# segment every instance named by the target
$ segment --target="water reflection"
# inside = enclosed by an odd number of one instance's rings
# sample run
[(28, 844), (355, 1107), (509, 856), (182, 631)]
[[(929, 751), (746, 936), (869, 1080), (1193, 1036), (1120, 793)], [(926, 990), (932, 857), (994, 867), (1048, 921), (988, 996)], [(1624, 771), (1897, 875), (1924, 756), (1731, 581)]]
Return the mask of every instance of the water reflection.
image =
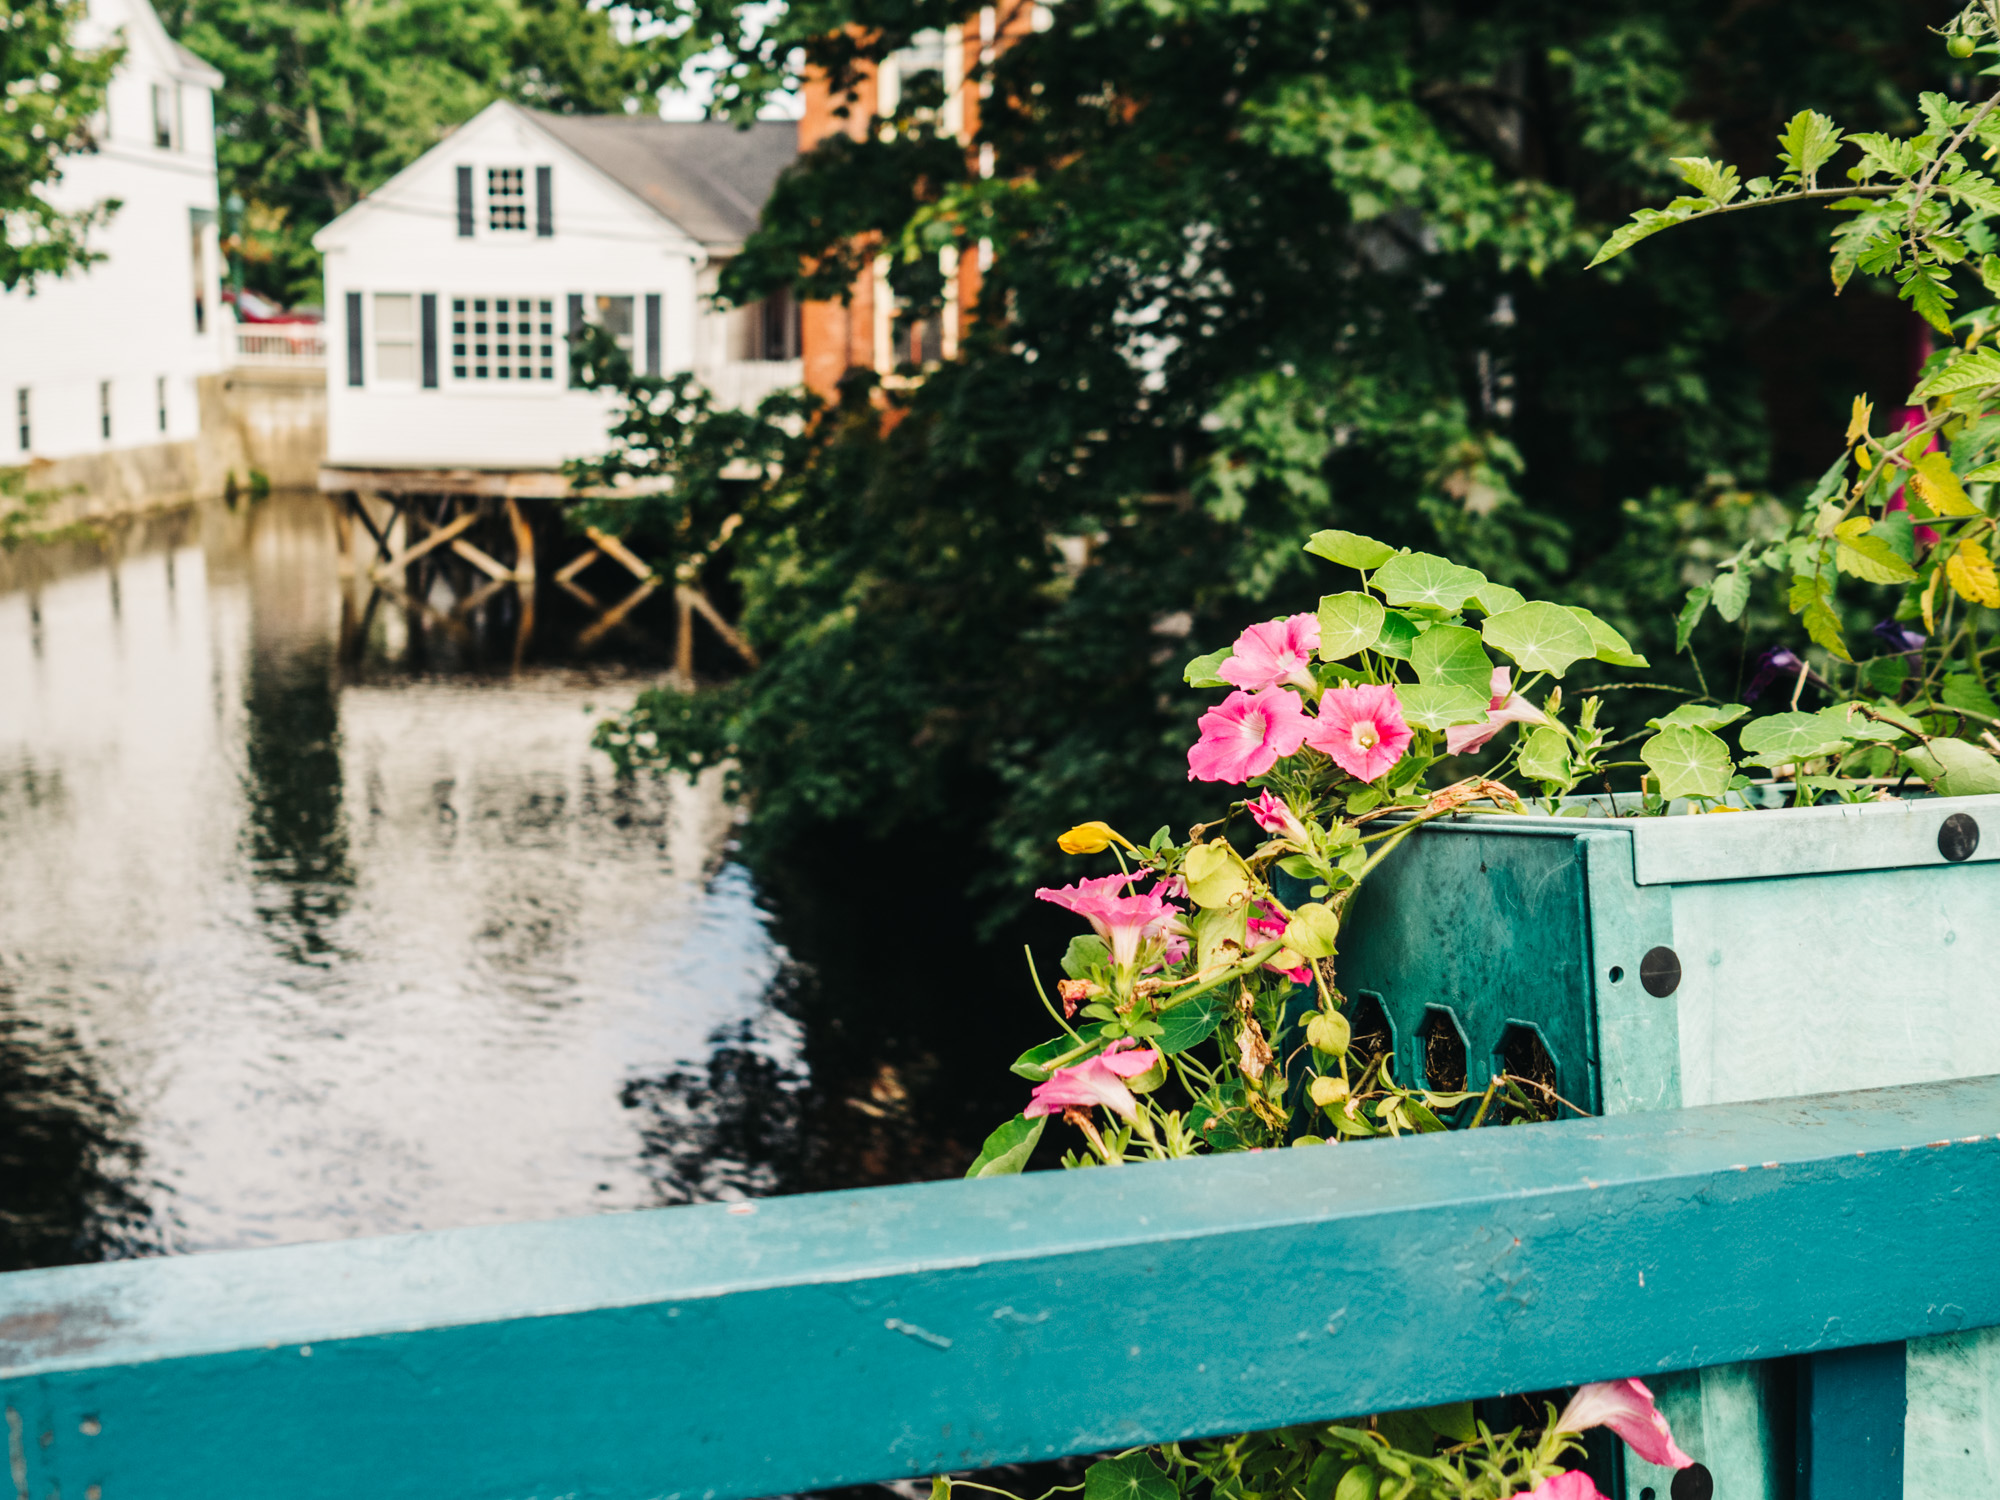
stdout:
[(538, 666), (499, 676), (461, 654), (450, 672), (416, 670), (399, 611), (378, 610), (352, 659), (339, 658), (340, 624), (364, 613), (337, 577), (328, 507), (304, 497), (148, 521), (97, 547), (65, 545), (0, 558), (0, 1250), (6, 1267), (157, 1250), (176, 1251), (530, 1218), (771, 1190), (787, 1181), (805, 1075), (799, 1022), (782, 1006), (786, 966), (750, 877), (723, 857), (731, 821), (710, 788), (617, 785), (587, 743), (592, 710), (630, 696), (634, 665)]

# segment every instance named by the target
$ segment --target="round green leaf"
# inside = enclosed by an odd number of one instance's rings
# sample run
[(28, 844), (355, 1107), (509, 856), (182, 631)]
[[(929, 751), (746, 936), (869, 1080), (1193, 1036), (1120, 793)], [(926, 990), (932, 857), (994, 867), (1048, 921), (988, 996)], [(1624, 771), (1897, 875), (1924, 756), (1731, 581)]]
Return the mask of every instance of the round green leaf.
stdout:
[(1486, 719), (1490, 700), (1487, 689), (1451, 684), (1397, 684), (1397, 694), (1406, 722), (1418, 727), (1438, 731), (1457, 725), (1477, 723)]
[(1402, 660), (1409, 660), (1413, 644), (1422, 632), (1420, 626), (1408, 616), (1398, 611), (1388, 610), (1384, 614), (1378, 638), (1371, 648), (1379, 654)]
[(1318, 613), (1321, 638), (1318, 655), (1322, 661), (1338, 661), (1374, 646), (1381, 634), (1385, 610), (1381, 602), (1371, 595), (1357, 591), (1322, 597)]
[(1190, 897), (1197, 905), (1206, 908), (1222, 908), (1249, 889), (1249, 874), (1241, 859), (1225, 841), (1217, 840), (1191, 848), (1184, 860), (1182, 871)]
[(1658, 777), (1660, 794), (1668, 799), (1694, 796), (1719, 801), (1725, 794), (1734, 768), (1725, 742), (1707, 730), (1685, 725), (1675, 725), (1662, 730), (1641, 747), (1640, 758)]
[(1164, 1054), (1181, 1053), (1207, 1039), (1233, 1010), (1232, 1002), (1218, 990), (1175, 1006), (1158, 1017), (1163, 1032), (1152, 1043)]
[(1660, 718), (1650, 721), (1652, 728), (1663, 729), (1672, 726), (1686, 726), (1714, 731), (1726, 726), (1750, 712), (1746, 705), (1732, 703), (1723, 705), (1682, 704)]
[(1490, 615), (1517, 608), (1526, 603), (1526, 598), (1518, 591), (1499, 583), (1489, 581), (1475, 591), (1470, 601), (1483, 612)]
[(1597, 649), (1587, 626), (1567, 609), (1551, 603), (1535, 602), (1488, 617), (1481, 632), (1487, 645), (1508, 655), (1528, 671), (1546, 671), (1559, 678), (1572, 663), (1594, 656)]
[(1083, 1500), (1178, 1500), (1177, 1486), (1142, 1451), (1125, 1457), (1096, 1462), (1086, 1469)]
[(1184, 670), (1184, 681), (1192, 688), (1211, 688), (1231, 685), (1216, 675), (1216, 669), (1233, 655), (1233, 647), (1225, 647), (1190, 660)]
[(1520, 774), (1534, 781), (1564, 783), (1570, 780), (1569, 757), (1569, 741), (1562, 731), (1551, 725), (1543, 725), (1533, 730), (1523, 742), (1516, 766)]
[(1371, 538), (1340, 530), (1324, 530), (1314, 534), (1304, 545), (1304, 550), (1313, 555), (1363, 571), (1373, 570), (1395, 555), (1395, 549)]
[(1745, 754), (1781, 761), (1801, 760), (1835, 753), (1847, 746), (1854, 737), (1816, 713), (1788, 712), (1756, 719), (1743, 726), (1738, 739)]
[(1426, 605), (1449, 611), (1457, 610), (1488, 581), (1483, 574), (1431, 554), (1412, 552), (1395, 555), (1381, 565), (1371, 581), (1392, 605)]
[(1435, 625), (1412, 644), (1410, 660), (1421, 682), (1428, 685), (1471, 687), (1484, 695), (1490, 691), (1493, 664), (1484, 649), (1480, 632), (1464, 626)]

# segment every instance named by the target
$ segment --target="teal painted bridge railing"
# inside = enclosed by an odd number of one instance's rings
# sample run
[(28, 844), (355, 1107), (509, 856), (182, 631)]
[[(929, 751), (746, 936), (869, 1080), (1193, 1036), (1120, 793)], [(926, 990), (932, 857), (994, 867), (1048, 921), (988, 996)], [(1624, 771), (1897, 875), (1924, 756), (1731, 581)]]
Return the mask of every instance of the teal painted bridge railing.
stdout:
[(0, 1387), (14, 1500), (339, 1500), (757, 1496), (1658, 1372), (1805, 1354), (1811, 1500), (1860, 1492), (1900, 1448), (1897, 1341), (2000, 1323), (2000, 1077), (1120, 1169), (870, 1190), (401, 1237), (26, 1272), (0, 1277)]

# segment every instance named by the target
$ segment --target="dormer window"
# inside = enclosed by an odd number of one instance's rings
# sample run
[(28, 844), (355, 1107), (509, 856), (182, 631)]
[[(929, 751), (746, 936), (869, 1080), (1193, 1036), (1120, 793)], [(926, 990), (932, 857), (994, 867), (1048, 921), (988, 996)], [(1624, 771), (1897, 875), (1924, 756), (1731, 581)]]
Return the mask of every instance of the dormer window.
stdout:
[(528, 227), (525, 185), (525, 168), (489, 168), (487, 188), (489, 231), (524, 232)]

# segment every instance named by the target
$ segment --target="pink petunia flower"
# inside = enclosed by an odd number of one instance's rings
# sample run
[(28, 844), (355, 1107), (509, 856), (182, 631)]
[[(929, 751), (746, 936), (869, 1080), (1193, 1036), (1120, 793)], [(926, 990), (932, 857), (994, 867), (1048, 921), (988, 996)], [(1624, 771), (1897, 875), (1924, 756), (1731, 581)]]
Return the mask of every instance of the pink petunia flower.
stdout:
[(1446, 732), (1447, 753), (1454, 755), (1467, 753), (1488, 743), (1508, 723), (1547, 723), (1546, 716), (1522, 696), (1512, 693), (1510, 668), (1498, 667), (1493, 670), (1490, 685), (1491, 696), (1486, 723), (1447, 727)]
[(1589, 1476), (1580, 1470), (1570, 1470), (1545, 1480), (1534, 1489), (1520, 1496), (1518, 1500), (1606, 1500)]
[(1297, 695), (1284, 689), (1269, 689), (1253, 693), (1233, 691), (1223, 703), (1203, 714), (1199, 722), (1202, 738), (1188, 751), (1189, 779), (1241, 783), (1267, 772), (1279, 759), (1296, 753), (1312, 725)]
[[(1287, 923), (1278, 919), (1268, 906), (1258, 903), (1257, 909), (1263, 916), (1251, 916), (1247, 923), (1248, 933), (1254, 946), (1261, 946), (1262, 942), (1283, 939)], [(1290, 969), (1280, 968), (1276, 960), (1266, 962), (1265, 968), (1284, 976), (1296, 984), (1309, 984), (1313, 982), (1312, 970), (1307, 966)]]
[(1564, 1432), (1581, 1432), (1597, 1426), (1608, 1426), (1647, 1462), (1680, 1470), (1695, 1462), (1676, 1445), (1665, 1417), (1658, 1411), (1648, 1387), (1636, 1378), (1592, 1383), (1581, 1386), (1567, 1404), (1554, 1425)]
[(1259, 827), (1268, 833), (1288, 838), (1303, 846), (1307, 843), (1307, 837), (1303, 824), (1283, 800), (1277, 798), (1268, 790), (1264, 790), (1256, 801), (1244, 803), (1245, 807)]
[(1030, 1118), (1053, 1114), (1072, 1107), (1112, 1109), (1129, 1121), (1136, 1116), (1137, 1102), (1124, 1080), (1146, 1073), (1158, 1062), (1160, 1054), (1153, 1048), (1140, 1048), (1130, 1038), (1112, 1043), (1105, 1051), (1080, 1063), (1057, 1070), (1048, 1080), (1034, 1089), (1023, 1114)]
[(1216, 675), (1237, 687), (1252, 691), (1288, 684), (1310, 691), (1315, 687), (1309, 668), (1320, 642), (1320, 627), (1316, 614), (1298, 614), (1283, 620), (1276, 620), (1248, 627), (1235, 642), (1231, 656), (1216, 669)]
[(1304, 743), (1330, 756), (1344, 771), (1363, 781), (1374, 781), (1388, 772), (1397, 762), (1413, 737), (1393, 687), (1380, 685), (1331, 688), (1322, 696), (1318, 717), (1305, 736)]
[(1137, 877), (1126, 875), (1114, 875), (1084, 880), (1060, 889), (1039, 888), (1036, 896), (1085, 917), (1110, 950), (1114, 964), (1122, 967), (1135, 963), (1141, 943), (1150, 938), (1162, 939), (1168, 949), (1168, 962), (1178, 961), (1172, 954), (1177, 946), (1181, 957), (1186, 953), (1185, 935), (1178, 928), (1179, 911), (1165, 899), (1161, 883), (1145, 894), (1134, 894), (1123, 890)]

